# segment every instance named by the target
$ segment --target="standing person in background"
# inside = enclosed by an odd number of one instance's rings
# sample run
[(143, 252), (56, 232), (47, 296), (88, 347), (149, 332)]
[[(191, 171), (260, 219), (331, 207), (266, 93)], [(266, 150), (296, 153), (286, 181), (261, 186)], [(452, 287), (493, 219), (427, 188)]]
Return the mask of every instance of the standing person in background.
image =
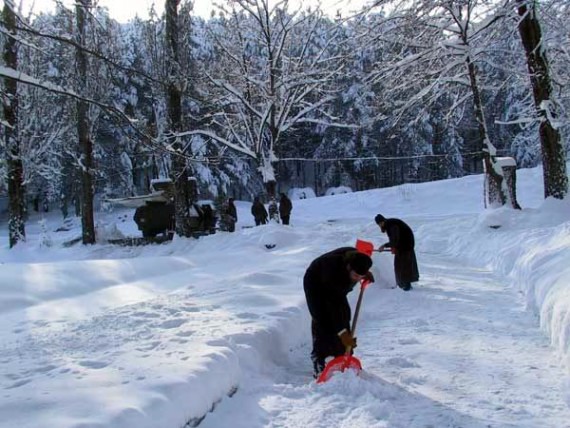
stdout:
[(292, 212), (292, 204), (291, 200), (283, 193), (280, 193), (281, 199), (280, 197), (279, 208), (279, 213), (281, 220), (284, 225), (289, 225), (291, 210)]
[(201, 209), (202, 213), (202, 218), (201, 216), (203, 226), (202, 227), (204, 231), (211, 233), (215, 233), (216, 223), (217, 223), (217, 219), (212, 208), (210, 204), (203, 204)]
[(227, 229), (230, 233), (235, 231), (235, 225), (238, 219), (237, 214), (237, 210), (233, 198), (229, 198), (224, 212), (225, 220)]
[(387, 234), (389, 241), (379, 247), (379, 252), (389, 248), (394, 255), (394, 266), (397, 285), (403, 290), (408, 291), (412, 289), (412, 283), (419, 281), (419, 272), (414, 248), (415, 244), (414, 235), (410, 227), (402, 220), (395, 218), (386, 218), (379, 213), (375, 218), (375, 222), (380, 228), (382, 232)]
[(373, 282), (374, 278), (369, 270), (372, 265), (372, 261), (370, 257), (352, 247), (341, 247), (324, 254), (313, 260), (305, 273), (303, 283), (307, 304), (312, 320), (311, 326), (313, 345), (311, 356), (314, 366), (314, 375), (316, 379), (325, 367), (325, 359), (330, 356), (336, 357), (344, 354), (347, 347), (355, 348), (357, 339), (353, 337), (350, 329), (351, 309), (346, 295), (352, 291), (357, 282), (366, 279)]
[(260, 202), (259, 197), (255, 197), (251, 208), (251, 212), (254, 218), (256, 226), (258, 226), (262, 224), (266, 224), (268, 219), (268, 213), (264, 205)]

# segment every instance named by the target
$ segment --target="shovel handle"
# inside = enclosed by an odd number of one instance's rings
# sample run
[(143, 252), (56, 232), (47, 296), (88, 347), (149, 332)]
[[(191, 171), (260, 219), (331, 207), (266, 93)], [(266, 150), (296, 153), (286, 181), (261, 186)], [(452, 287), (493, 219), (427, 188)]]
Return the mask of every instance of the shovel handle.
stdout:
[[(351, 330), (351, 335), (354, 337), (361, 305), (365, 288), (371, 282), (364, 278), (361, 282), (361, 285), (359, 295), (356, 306), (353, 320)], [(352, 348), (351, 346), (345, 346), (345, 354), (350, 355)]]
[(356, 306), (353, 320), (351, 330), (351, 334), (354, 336), (356, 329), (358, 319), (361, 305), (365, 288), (369, 283), (369, 281), (365, 279), (361, 280), (361, 285), (359, 295)]

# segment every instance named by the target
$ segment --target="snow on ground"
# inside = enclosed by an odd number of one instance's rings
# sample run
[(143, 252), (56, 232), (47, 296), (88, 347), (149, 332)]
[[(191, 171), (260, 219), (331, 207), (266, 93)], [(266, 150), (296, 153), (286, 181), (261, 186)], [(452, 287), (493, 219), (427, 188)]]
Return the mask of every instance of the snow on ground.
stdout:
[[(301, 427), (570, 427), (570, 266), (570, 201), (542, 200), (541, 169), (518, 171), (518, 194), (523, 210), (483, 210), (481, 176), (293, 201), (292, 226), (268, 225), (254, 228), (248, 202), (238, 202), (238, 231), (194, 239), (175, 238), (171, 243), (138, 247), (120, 247), (102, 242), (109, 235), (138, 235), (130, 210), (97, 214), (101, 244), (65, 247), (63, 243), (81, 235), (79, 222), (66, 223), (66, 231), (54, 232), (63, 225), (56, 213), (32, 218), (27, 225), (28, 242), (8, 251), (6, 224), (0, 225), (0, 427), (94, 428), (99, 427), (135, 428), (199, 426), (204, 428)], [(403, 218), (415, 229), (421, 280), (409, 294), (394, 288), (391, 254), (374, 254), (375, 284), (366, 290), (357, 333), (359, 345), (355, 352), (365, 368), (359, 377), (349, 371), (317, 386), (311, 378), (309, 318), (302, 290), (302, 276), (311, 259), (335, 247), (354, 244), (357, 238), (371, 240), (377, 247), (386, 240), (373, 221), (375, 213)]]

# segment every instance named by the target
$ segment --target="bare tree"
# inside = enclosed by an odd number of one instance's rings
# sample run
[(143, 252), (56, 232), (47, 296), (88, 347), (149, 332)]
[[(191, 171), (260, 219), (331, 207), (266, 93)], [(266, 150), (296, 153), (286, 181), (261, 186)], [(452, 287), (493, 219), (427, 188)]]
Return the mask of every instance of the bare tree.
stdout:
[(553, 96), (549, 67), (540, 24), (537, 15), (537, 2), (533, 0), (517, 0), (518, 6), (518, 13), (521, 18), (518, 29), (525, 50), (531, 85), (533, 90), (533, 97), (539, 122), (539, 133), (542, 151), (543, 165), (544, 194), (545, 198), (552, 196), (562, 200), (568, 192), (568, 178), (566, 168), (566, 156), (560, 133), (557, 127), (554, 123), (557, 119), (557, 103)]
[[(18, 130), (18, 91), (17, 80), (5, 76), (4, 81), (5, 91), (3, 95), (4, 131), (6, 150), (6, 158), (8, 178), (9, 210), (9, 244), (11, 248), (20, 241), (25, 239), (25, 207), (24, 198), (23, 167)], [(3, 59), (6, 66), (14, 70), (18, 70), (18, 47), (16, 37), (16, 15), (13, 0), (5, 0), (2, 16), (7, 33), (5, 37)]]
[(472, 99), (478, 130), (479, 145), (483, 151), (486, 170), (499, 194), (496, 199), (518, 209), (518, 204), (508, 190), (501, 166), (497, 160), (497, 149), (491, 141), (486, 122), (481, 91), (480, 74), (477, 63), (485, 60), (485, 54), (492, 46), (495, 36), (494, 29), (499, 22), (503, 22), (508, 1), (492, 2), (485, 0), (421, 0), (415, 2), (399, 1), (391, 2), (395, 8), (386, 21), (391, 33), (396, 34), (401, 33), (401, 27), (408, 28), (411, 33), (391, 40), (394, 45), (401, 47), (392, 56), (392, 60), (378, 66), (378, 70), (373, 73), (372, 82), (387, 79), (398, 82), (393, 88), (387, 88), (387, 92), (409, 92), (410, 88), (417, 88), (409, 98), (395, 110), (400, 116), (413, 106), (423, 103), (426, 109), (444, 96), (453, 100), (452, 110), (462, 105), (467, 99)]
[[(20, 114), (18, 119), (21, 145), (21, 155), (24, 169), (27, 198), (33, 198), (35, 209), (41, 200), (43, 210), (48, 209), (55, 200), (65, 209), (63, 202), (65, 202), (63, 186), (66, 177), (62, 174), (62, 159), (67, 157), (62, 155), (71, 145), (74, 149), (73, 153), (77, 152), (76, 130), (74, 114), (75, 107), (72, 100), (30, 85), (19, 84), (19, 92)], [(20, 17), (19, 39), (20, 43), (19, 49), (22, 60), (19, 65), (19, 71), (35, 76), (41, 80), (51, 77), (53, 83), (59, 83), (70, 80), (70, 76), (74, 76), (74, 68), (68, 66), (74, 62), (74, 52), (48, 38), (35, 37), (25, 30), (33, 24), (35, 28), (47, 28), (67, 34), (73, 34), (73, 24), (68, 20), (59, 20), (43, 14), (32, 23)]]
[(215, 35), (222, 56), (217, 75), (211, 74), (212, 83), (220, 90), (220, 103), (225, 109), (214, 118), (219, 127), (228, 131), (224, 137), (230, 147), (256, 159), (269, 197), (274, 199), (277, 178), (272, 164), (277, 160), (278, 146), (284, 143), (284, 136), (298, 125), (304, 123), (312, 123), (327, 126), (335, 123), (335, 119), (327, 115), (326, 106), (338, 95), (332, 83), (342, 68), (342, 60), (331, 46), (336, 34), (335, 25), (323, 17), (319, 10), (290, 13), (288, 0), (273, 2), (266, 0), (232, 0), (231, 9), (225, 11), (229, 17), (221, 33)]
[[(168, 121), (168, 129), (165, 136), (175, 152), (184, 153), (185, 149), (179, 133), (183, 130), (182, 113), (182, 98), (187, 78), (181, 74), (182, 67), (180, 59), (180, 33), (178, 8), (181, 0), (166, 0), (165, 9), (166, 31), (165, 31), (167, 51), (165, 61), (168, 65), (167, 74), (166, 97)], [(173, 155), (171, 175), (175, 186), (175, 213), (176, 233), (181, 236), (191, 236), (191, 229), (188, 220), (190, 208), (190, 201), (187, 163), (185, 157)]]
[[(93, 154), (93, 145), (90, 132), (91, 126), (89, 119), (89, 104), (80, 98), (77, 102), (77, 130), (80, 153), (82, 190), (81, 195), (82, 239), (83, 244), (94, 244), (96, 239), (94, 223), (93, 204), (93, 195), (94, 195), (92, 174), (94, 173)], [(91, 0), (79, 0), (76, 6), (76, 32), (77, 42), (80, 47), (86, 45), (87, 20), (89, 15), (89, 9), (91, 6)], [(86, 91), (88, 84), (88, 78), (87, 71), (88, 61), (87, 56), (83, 49), (76, 47), (76, 61), (78, 88), (80, 93)]]

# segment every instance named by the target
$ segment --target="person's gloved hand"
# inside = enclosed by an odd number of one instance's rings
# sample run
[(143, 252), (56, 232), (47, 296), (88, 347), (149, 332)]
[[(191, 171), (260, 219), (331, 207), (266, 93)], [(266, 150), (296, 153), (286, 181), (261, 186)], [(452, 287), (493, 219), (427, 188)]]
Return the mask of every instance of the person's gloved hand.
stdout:
[(354, 338), (349, 330), (346, 329), (339, 333), (339, 337), (344, 347), (354, 349), (357, 345), (356, 338)]
[(371, 283), (372, 283), (376, 280), (375, 279), (373, 275), (372, 272), (368, 271), (364, 277), (362, 278), (365, 280)]
[(396, 248), (391, 248), (391, 253), (395, 255), (397, 252)]

